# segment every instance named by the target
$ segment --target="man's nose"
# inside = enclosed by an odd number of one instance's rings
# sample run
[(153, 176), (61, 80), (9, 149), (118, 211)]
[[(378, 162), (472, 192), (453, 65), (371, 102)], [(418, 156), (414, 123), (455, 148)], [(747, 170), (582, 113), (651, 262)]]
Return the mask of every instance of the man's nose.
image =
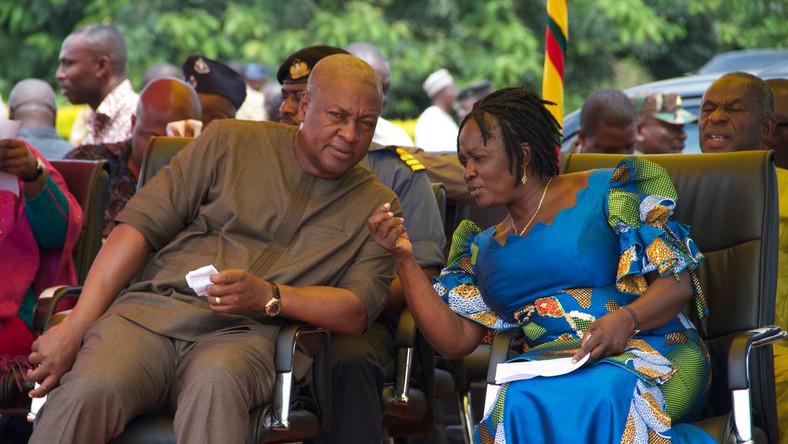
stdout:
[(352, 144), (356, 142), (359, 137), (359, 133), (356, 122), (352, 120), (348, 119), (341, 125), (340, 130), (340, 135), (347, 143)]

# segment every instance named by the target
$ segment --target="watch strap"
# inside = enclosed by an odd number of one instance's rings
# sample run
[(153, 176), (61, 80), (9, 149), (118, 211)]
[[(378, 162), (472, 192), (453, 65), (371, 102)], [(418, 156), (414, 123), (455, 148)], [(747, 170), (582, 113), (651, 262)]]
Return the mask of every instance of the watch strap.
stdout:
[(43, 173), (45, 169), (44, 165), (40, 158), (36, 158), (36, 163), (35, 172), (32, 177), (19, 177), (22, 181), (27, 183), (36, 181)]

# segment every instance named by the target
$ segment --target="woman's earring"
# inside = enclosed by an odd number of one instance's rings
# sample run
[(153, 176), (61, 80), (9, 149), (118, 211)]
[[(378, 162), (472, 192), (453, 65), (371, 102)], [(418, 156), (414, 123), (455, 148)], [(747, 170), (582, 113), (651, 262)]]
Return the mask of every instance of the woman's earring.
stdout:
[(521, 180), (521, 184), (523, 184), (524, 185), (527, 181), (527, 177), (526, 170), (524, 167)]

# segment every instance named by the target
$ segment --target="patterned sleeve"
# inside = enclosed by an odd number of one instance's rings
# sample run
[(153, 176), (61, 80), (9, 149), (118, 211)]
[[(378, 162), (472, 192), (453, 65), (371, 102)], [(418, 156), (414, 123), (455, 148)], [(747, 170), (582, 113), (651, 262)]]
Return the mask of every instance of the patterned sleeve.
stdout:
[(708, 309), (695, 271), (704, 257), (690, 236), (689, 227), (671, 219), (677, 201), (677, 192), (664, 167), (638, 157), (631, 157), (621, 161), (613, 171), (608, 199), (608, 223), (619, 238), (620, 256), (616, 280), (617, 289), (625, 293), (639, 295), (647, 289), (646, 274), (657, 271), (661, 277), (673, 275), (677, 280), (680, 272), (688, 271), (694, 291), (696, 308), (701, 319), (707, 315)]
[(438, 276), (434, 278), (434, 287), (439, 296), (449, 305), (450, 309), (459, 315), (495, 330), (503, 330), (517, 327), (500, 318), (489, 308), (482, 297), (477, 283), (475, 269), (478, 250), (477, 237), (481, 230), (477, 225), (468, 220), (463, 220), (458, 226), (452, 237), (452, 243), (446, 266)]

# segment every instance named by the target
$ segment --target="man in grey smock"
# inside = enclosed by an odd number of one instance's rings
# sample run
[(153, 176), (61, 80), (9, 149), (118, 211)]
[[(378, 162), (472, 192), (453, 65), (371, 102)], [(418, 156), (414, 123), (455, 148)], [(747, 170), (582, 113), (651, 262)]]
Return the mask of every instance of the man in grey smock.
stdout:
[[(302, 105), (306, 117), (300, 129), (274, 123), (216, 121), (128, 203), (91, 269), (78, 305), (64, 322), (50, 329), (36, 341), (29, 361), (38, 366), (27, 377), (42, 383), (31, 395), (50, 394), (30, 442), (105, 442), (120, 433), (127, 422), (140, 413), (168, 406), (175, 409), (174, 427), (179, 442), (242, 443), (247, 433), (249, 409), (270, 402), (273, 379), (273, 342), (282, 319), (295, 319), (345, 334), (361, 334), (382, 310), (394, 270), (387, 253), (368, 237), (367, 219), (380, 204), (390, 203), (391, 213), (400, 213), (395, 195), (358, 164), (367, 152), (381, 105), (381, 87), (370, 67), (352, 56), (338, 55), (324, 59), (314, 70)], [(203, 299), (185, 284), (185, 273), (210, 263), (218, 269)]]

